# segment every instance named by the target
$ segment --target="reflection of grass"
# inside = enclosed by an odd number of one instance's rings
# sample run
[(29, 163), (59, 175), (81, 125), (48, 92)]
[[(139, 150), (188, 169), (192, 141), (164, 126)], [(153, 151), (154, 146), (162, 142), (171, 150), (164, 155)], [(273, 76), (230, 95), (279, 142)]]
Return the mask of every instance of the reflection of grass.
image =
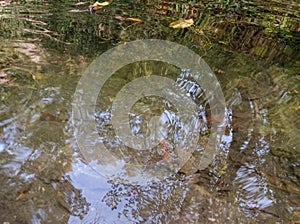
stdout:
[[(207, 49), (211, 47), (211, 42), (215, 41), (229, 45), (239, 45), (236, 49), (244, 47), (238, 44), (241, 40), (237, 38), (241, 35), (241, 30), (248, 29), (249, 33), (253, 32), (261, 32), (269, 36), (294, 41), (299, 40), (299, 22), (297, 18), (299, 11), (300, 5), (294, 2), (282, 3), (277, 1), (265, 2), (260, 0), (243, 2), (235, 0), (223, 0), (182, 3), (170, 1), (141, 3), (132, 4), (133, 9), (128, 9), (128, 4), (120, 1), (115, 1), (102, 12), (98, 14), (89, 15), (84, 13), (74, 15), (69, 13), (70, 3), (55, 3), (52, 7), (39, 1), (26, 1), (2, 8), (0, 16), (2, 20), (0, 24), (0, 36), (9, 37), (18, 37), (26, 35), (33, 35), (48, 39), (49, 38), (55, 42), (72, 43), (73, 47), (79, 49), (92, 51), (98, 48), (97, 44), (110, 41), (117, 42), (129, 41), (133, 39), (158, 38), (178, 41), (182, 41), (187, 44), (195, 40), (195, 45), (200, 45), (202, 49)], [(170, 22), (181, 18), (186, 19), (193, 18), (195, 22), (194, 26), (185, 30), (175, 31), (167, 27)], [(139, 18), (143, 21), (139, 24), (116, 21), (115, 16), (126, 16), (128, 15)], [(255, 54), (263, 54), (264, 49), (258, 48), (254, 50)], [(252, 40), (256, 36), (248, 34)], [(52, 9), (60, 7), (57, 12)], [(195, 31), (191, 34), (190, 30)]]
[(43, 21), (45, 17), (49, 15), (49, 10), (47, 4), (36, 4), (42, 2), (38, 1), (34, 1), (35, 4), (27, 2), (17, 3), (9, 5), (9, 4), (2, 8), (0, 8), (0, 36), (7, 38), (12, 38), (12, 39), (26, 36), (41, 36), (52, 39), (56, 41), (61, 41), (56, 38), (58, 34), (48, 29), (48, 24)]
[(214, 15), (212, 19), (218, 18), (222, 18), (226, 20), (236, 17), (234, 21), (237, 21), (259, 25), (266, 27), (278, 27), (289, 30), (295, 30), (298, 28), (297, 17), (299, 13), (300, 5), (291, 1), (284, 3), (276, 1), (259, 1), (261, 0), (243, 2), (235, 0), (220, 0), (218, 1), (203, 1), (200, 3), (178, 3), (170, 1), (165, 1), (159, 5), (156, 6), (156, 11), (161, 15), (168, 15), (183, 18), (196, 16), (204, 10), (208, 10)]
[[(275, 154), (279, 153), (283, 156), (292, 160), (299, 161), (300, 151), (299, 147), (300, 143), (299, 136), (300, 125), (299, 116), (300, 107), (299, 88), (299, 80), (297, 80), (297, 75), (299, 71), (299, 62), (295, 63), (290, 65), (289, 70), (278, 70), (274, 69), (273, 74), (272, 74), (276, 83), (279, 83), (283, 89), (280, 96), (278, 96), (277, 101), (269, 110), (270, 118), (268, 119), (272, 120), (272, 127), (277, 131), (274, 137), (281, 141), (283, 140), (282, 144), (272, 150)], [(284, 135), (284, 141), (282, 138)]]

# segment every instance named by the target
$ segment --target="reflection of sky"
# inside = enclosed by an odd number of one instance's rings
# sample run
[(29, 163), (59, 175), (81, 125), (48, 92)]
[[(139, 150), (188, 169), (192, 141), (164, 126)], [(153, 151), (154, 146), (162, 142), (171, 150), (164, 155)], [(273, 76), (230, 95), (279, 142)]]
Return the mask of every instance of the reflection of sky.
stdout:
[(223, 125), (227, 125), (226, 126), (228, 129), (229, 130), (228, 133), (224, 133), (221, 137), (221, 141), (219, 147), (220, 150), (222, 150), (222, 153), (227, 155), (228, 153), (233, 140), (233, 128), (232, 128), (230, 123), (232, 120), (232, 110), (230, 108), (226, 108), (225, 111), (225, 120)]
[(20, 143), (16, 143), (16, 139), (23, 139), (19, 137), (19, 131), (18, 127), (14, 122), (6, 127), (3, 128), (3, 136), (2, 140), (0, 137), (0, 152), (3, 160), (5, 157), (5, 163), (0, 165), (1, 171), (1, 172), (5, 172), (5, 174), (9, 176), (14, 177), (20, 172), (21, 167), (26, 160), (30, 157), (32, 153), (32, 149)]
[[(177, 213), (185, 197), (185, 186), (183, 182), (177, 178), (171, 177), (163, 181), (158, 181), (141, 186), (141, 185), (126, 184), (121, 182), (116, 184), (114, 181), (109, 181), (89, 166), (79, 161), (73, 164), (73, 170), (67, 174), (71, 180), (74, 187), (81, 190), (82, 195), (90, 205), (87, 214), (81, 219), (76, 216), (70, 216), (68, 223), (72, 224), (91, 223), (117, 223), (133, 223), (145, 221), (144, 217), (151, 223), (157, 223), (165, 216), (166, 220), (171, 219), (172, 213), (178, 214)], [(172, 208), (171, 212), (165, 209), (171, 207)]]
[(237, 188), (237, 194), (236, 199), (242, 207), (249, 209), (258, 209), (262, 210), (270, 206), (274, 203), (272, 199), (273, 197), (271, 188), (269, 189), (267, 180), (257, 171), (259, 167), (264, 165), (265, 160), (264, 156), (269, 152), (269, 146), (267, 142), (262, 138), (258, 142), (255, 149), (253, 149), (253, 153), (254, 159), (250, 162), (246, 163), (238, 169), (234, 183)]
[[(89, 166), (81, 162), (73, 163), (73, 171), (68, 174), (72, 181), (73, 186), (78, 189), (82, 189), (82, 196), (86, 198), (87, 202), (90, 203), (89, 209), (87, 214), (81, 219), (75, 216), (70, 216), (69, 221), (70, 224), (93, 223), (125, 223), (129, 220), (122, 218), (118, 218), (118, 210), (112, 211), (102, 200), (107, 193), (111, 188), (111, 184), (107, 183), (106, 178), (100, 175), (94, 170)], [(120, 222), (116, 222), (117, 219)]]
[(272, 205), (273, 201), (270, 199), (271, 191), (268, 187), (266, 180), (255, 172), (256, 171), (248, 167), (242, 166), (237, 172), (237, 176), (235, 180), (235, 184), (239, 186), (239, 189), (237, 191), (237, 200), (242, 207), (248, 208), (253, 209), (251, 208), (263, 209)]

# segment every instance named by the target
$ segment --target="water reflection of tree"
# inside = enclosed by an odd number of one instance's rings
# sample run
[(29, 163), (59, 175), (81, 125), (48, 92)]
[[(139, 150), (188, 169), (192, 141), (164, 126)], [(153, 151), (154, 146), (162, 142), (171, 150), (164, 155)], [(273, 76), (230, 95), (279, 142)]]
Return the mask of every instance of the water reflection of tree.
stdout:
[(178, 175), (174, 176), (165, 180), (151, 183), (142, 186), (140, 185), (136, 185), (120, 183), (111, 185), (111, 190), (103, 197), (102, 201), (113, 210), (115, 209), (119, 212), (119, 216), (124, 216), (133, 223), (149, 221), (170, 221), (174, 215), (179, 213), (181, 204), (184, 199), (184, 195), (186, 191), (186, 185), (183, 176)]

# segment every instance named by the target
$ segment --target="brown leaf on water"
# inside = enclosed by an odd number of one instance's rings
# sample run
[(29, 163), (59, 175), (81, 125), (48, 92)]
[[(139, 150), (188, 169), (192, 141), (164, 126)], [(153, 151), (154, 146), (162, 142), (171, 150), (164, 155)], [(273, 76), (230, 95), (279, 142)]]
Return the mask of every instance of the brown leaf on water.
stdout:
[(189, 27), (193, 25), (194, 23), (193, 19), (182, 19), (175, 21), (169, 24), (169, 27), (176, 29), (181, 29)]
[(18, 192), (17, 196), (15, 200), (17, 201), (25, 198), (26, 196), (26, 194), (30, 189), (32, 185), (32, 183), (29, 183), (25, 185), (20, 189), (19, 188)]

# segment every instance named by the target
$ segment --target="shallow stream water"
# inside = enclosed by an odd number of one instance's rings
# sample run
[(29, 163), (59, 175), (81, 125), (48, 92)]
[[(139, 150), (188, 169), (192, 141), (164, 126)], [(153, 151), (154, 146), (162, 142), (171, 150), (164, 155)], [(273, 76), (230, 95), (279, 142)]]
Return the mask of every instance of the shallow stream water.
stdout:
[[(295, 1), (280, 3), (279, 1), (244, 1), (114, 1), (93, 13), (86, 11), (91, 2), (0, 1), (0, 193), (0, 223), (237, 223), (300, 223), (300, 160), (299, 121), (300, 101), (299, 97), (300, 67), (300, 5)], [(137, 78), (158, 75), (175, 80), (180, 76), (180, 69), (165, 63), (146, 61), (131, 64), (117, 71), (105, 84), (96, 102), (94, 115), (95, 127), (96, 139), (85, 139), (91, 145), (101, 142), (124, 164), (114, 164), (104, 152), (100, 159), (106, 163), (100, 169), (125, 169), (124, 176), (108, 178), (93, 166), (82, 153), (77, 141), (78, 133), (72, 119), (74, 94), (80, 79), (90, 64), (100, 55), (113, 47), (138, 39), (162, 39), (184, 45), (202, 57), (214, 73), (220, 83), (226, 102), (227, 112), (225, 132), (221, 139), (217, 155), (207, 169), (199, 170), (198, 167), (210, 127), (210, 115), (203, 110), (201, 135), (196, 151), (183, 167), (165, 178), (142, 184), (135, 184), (126, 180), (145, 164), (151, 165), (163, 160), (172, 161), (172, 153), (155, 150), (141, 153), (124, 146), (111, 126), (111, 106), (121, 88)], [(168, 133), (174, 141), (181, 138), (176, 131), (180, 122), (176, 116), (176, 111), (170, 103), (160, 98), (146, 97), (136, 103), (129, 116), (133, 132), (142, 136), (146, 131), (146, 124), (152, 116), (157, 115), (172, 127)], [(181, 18), (195, 20), (193, 25), (183, 29), (172, 29), (169, 24)], [(162, 142), (157, 146), (164, 149), (168, 147)]]

